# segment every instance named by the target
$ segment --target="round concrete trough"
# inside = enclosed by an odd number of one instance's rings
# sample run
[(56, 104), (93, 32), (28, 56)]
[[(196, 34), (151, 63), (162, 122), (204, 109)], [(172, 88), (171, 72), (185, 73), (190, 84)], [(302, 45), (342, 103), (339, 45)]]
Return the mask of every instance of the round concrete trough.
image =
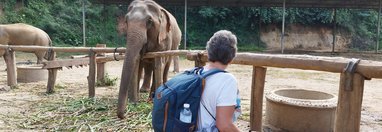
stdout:
[(42, 69), (42, 65), (18, 65), (17, 68), (17, 81), (20, 82), (24, 83), (33, 82), (44, 81), (48, 79), (48, 71), (46, 69)]
[(270, 92), (266, 94), (266, 120), (268, 125), (272, 128), (285, 131), (302, 132), (328, 132), (333, 130), (334, 123), (335, 113), (337, 102), (337, 98), (335, 95), (327, 93), (317, 91), (313, 91), (301, 89), (279, 89)]

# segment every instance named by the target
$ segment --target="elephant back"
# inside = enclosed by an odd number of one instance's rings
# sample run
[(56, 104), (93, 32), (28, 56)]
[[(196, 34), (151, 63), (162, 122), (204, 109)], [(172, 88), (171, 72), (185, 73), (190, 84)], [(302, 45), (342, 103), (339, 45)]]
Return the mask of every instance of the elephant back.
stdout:
[(4, 26), (4, 30), (8, 35), (8, 40), (9, 40), (8, 44), (11, 45), (32, 45), (45, 46), (49, 46), (50, 40), (50, 39), (46, 32), (38, 28), (31, 25), (26, 24), (22, 23), (17, 23), (15, 24), (9, 24)]

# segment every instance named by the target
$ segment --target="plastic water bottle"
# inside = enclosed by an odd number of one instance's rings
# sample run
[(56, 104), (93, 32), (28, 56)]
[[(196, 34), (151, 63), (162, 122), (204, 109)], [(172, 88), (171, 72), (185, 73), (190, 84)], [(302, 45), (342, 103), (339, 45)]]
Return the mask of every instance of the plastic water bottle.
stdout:
[(241, 114), (241, 102), (240, 97), (237, 97), (236, 102), (236, 104), (234, 113), (233, 118), (232, 117), (233, 122), (237, 121), (238, 118)]
[(191, 123), (192, 115), (190, 108), (190, 104), (185, 103), (183, 106), (184, 108), (181, 110), (180, 115), (180, 121), (184, 122), (185, 123)]

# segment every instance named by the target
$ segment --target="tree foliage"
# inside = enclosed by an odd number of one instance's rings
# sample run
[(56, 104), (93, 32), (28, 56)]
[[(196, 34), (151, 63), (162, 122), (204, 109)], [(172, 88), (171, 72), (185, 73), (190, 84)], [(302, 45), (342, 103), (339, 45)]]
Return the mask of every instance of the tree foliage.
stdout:
[[(281, 25), (282, 19), (282, 8), (237, 7), (192, 7), (187, 10), (188, 14), (187, 23), (187, 40), (188, 46), (199, 46), (203, 47), (210, 36), (215, 32), (222, 29), (232, 30), (238, 37), (239, 46), (247, 46), (264, 47), (264, 44), (260, 41), (259, 34), (259, 28), (263, 25), (272, 24)], [(65, 45), (82, 46), (82, 0), (69, 0), (61, 1), (39, 0), (23, 0), (24, 4), (24, 8), (14, 10), (17, 0), (0, 0), (0, 4), (4, 4), (4, 15), (0, 17), (0, 23), (14, 23), (21, 22), (30, 24), (43, 29), (50, 35), (55, 44), (60, 45)], [(375, 43), (376, 37), (377, 18), (378, 14), (375, 10), (337, 9), (335, 19), (333, 9), (307, 8), (286, 8), (286, 24), (291, 24), (296, 23), (306, 25), (321, 25), (332, 26), (334, 19), (338, 27), (345, 29), (352, 35), (352, 43), (351, 48), (367, 50), (372, 48)], [(103, 43), (110, 44), (114, 46), (125, 46), (125, 37), (117, 34), (116, 26), (117, 24), (117, 17), (125, 14), (127, 5), (105, 5), (93, 4), (91, 0), (86, 0), (86, 38), (88, 46), (93, 46), (98, 43)], [(184, 7), (165, 7), (175, 16), (182, 30), (184, 30)]]
[[(82, 32), (82, 1), (74, 0), (57, 1), (43, 0), (24, 0), (24, 7), (19, 10), (15, 10), (16, 0), (8, 0), (4, 2), (4, 16), (0, 16), (0, 23), (26, 23), (41, 28), (49, 34), (55, 45), (66, 45), (79, 46), (83, 45)], [(115, 5), (105, 6), (94, 4), (86, 0), (86, 36), (87, 46), (93, 46), (98, 43), (114, 44), (112, 46), (124, 46), (124, 36), (118, 36), (115, 25), (116, 25), (116, 12), (120, 9)]]

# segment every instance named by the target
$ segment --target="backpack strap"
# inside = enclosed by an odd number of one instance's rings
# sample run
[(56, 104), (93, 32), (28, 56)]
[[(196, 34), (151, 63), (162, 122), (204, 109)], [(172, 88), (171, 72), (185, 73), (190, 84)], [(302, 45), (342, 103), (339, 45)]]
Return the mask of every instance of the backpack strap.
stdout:
[(206, 72), (201, 74), (202, 78), (204, 79), (211, 75), (221, 72), (226, 72), (226, 71), (218, 69), (212, 69)]
[[(203, 78), (202, 83), (202, 93), (203, 93), (205, 85), (205, 80), (208, 76), (221, 72), (226, 72), (226, 71), (218, 69), (212, 69), (206, 72), (201, 74), (202, 78)], [(201, 102), (201, 103), (204, 108), (212, 118), (216, 121), (216, 119), (206, 107), (202, 101)], [(202, 68), (201, 70), (203, 70)]]
[(205, 109), (214, 120), (216, 121), (216, 119), (205, 106), (203, 102), (201, 102), (201, 103)]

